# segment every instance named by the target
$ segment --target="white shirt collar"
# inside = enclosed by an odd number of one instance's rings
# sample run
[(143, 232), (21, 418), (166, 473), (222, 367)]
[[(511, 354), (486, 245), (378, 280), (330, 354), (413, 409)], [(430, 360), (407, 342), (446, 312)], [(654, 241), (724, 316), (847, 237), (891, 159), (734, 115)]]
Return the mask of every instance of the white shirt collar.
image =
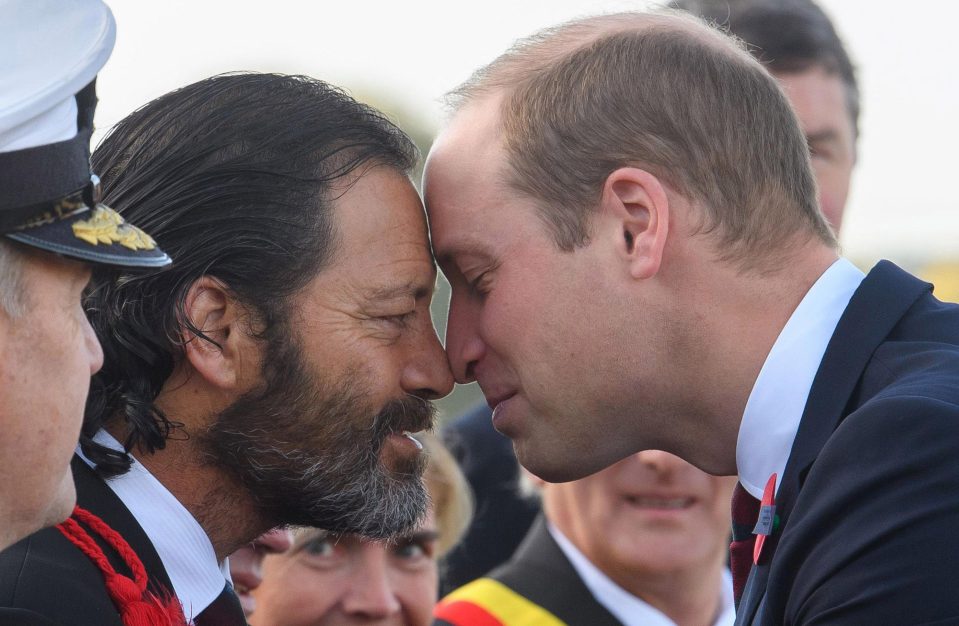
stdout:
[[(226, 581), (230, 580), (228, 562), (217, 563), (214, 548), (202, 527), (183, 505), (141, 464), (134, 457), (130, 469), (127, 473), (105, 481), (110, 488), (129, 510), (152, 543), (170, 579), (175, 594), (183, 606), (184, 614), (190, 620), (212, 603), (222, 591)], [(123, 446), (104, 430), (100, 430), (93, 438), (97, 443), (121, 451)], [(77, 448), (77, 452), (89, 466), (94, 466)]]
[(777, 473), (777, 491), (795, 439), (813, 381), (834, 331), (849, 301), (866, 275), (847, 260), (841, 257), (829, 267), (809, 290), (787, 322), (768, 355), (748, 399), (739, 431), (736, 452), (739, 478), (745, 489), (754, 497), (761, 499), (766, 484), (772, 474)]
[[(548, 530), (583, 582), (597, 601), (625, 626), (675, 626), (674, 622), (658, 610), (616, 584), (583, 555), (569, 539), (565, 537), (559, 529), (547, 521)], [(732, 626), (735, 621), (732, 581), (728, 571), (724, 569), (720, 592), (722, 603), (721, 613), (712, 626)]]

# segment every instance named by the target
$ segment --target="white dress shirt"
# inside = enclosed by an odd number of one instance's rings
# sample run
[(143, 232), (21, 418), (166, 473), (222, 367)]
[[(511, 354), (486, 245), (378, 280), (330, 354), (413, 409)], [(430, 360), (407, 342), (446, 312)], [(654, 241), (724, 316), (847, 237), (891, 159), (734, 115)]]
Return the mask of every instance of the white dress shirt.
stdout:
[[(190, 620), (207, 607), (222, 591), (226, 581), (230, 580), (227, 559), (218, 564), (213, 546), (202, 527), (183, 505), (140, 463), (134, 457), (130, 469), (126, 474), (105, 481), (109, 487), (130, 511), (153, 545), (173, 585), (173, 591), (183, 606), (185, 616)], [(123, 445), (102, 429), (93, 438), (97, 443), (121, 451)], [(77, 452), (89, 466), (94, 466), (77, 448)]]
[(761, 500), (766, 483), (772, 474), (777, 473), (777, 491), (795, 439), (813, 381), (834, 331), (849, 302), (866, 275), (847, 260), (840, 258), (831, 265), (813, 285), (790, 317), (770, 351), (748, 399), (738, 435), (736, 454), (739, 478), (745, 489), (754, 497)]
[[(547, 522), (548, 530), (583, 582), (597, 601), (625, 626), (675, 626), (674, 622), (664, 614), (616, 584), (585, 557), (555, 526)], [(722, 602), (721, 611), (713, 626), (732, 626), (735, 621), (735, 611), (733, 599), (732, 581), (728, 571), (724, 569), (718, 592)]]

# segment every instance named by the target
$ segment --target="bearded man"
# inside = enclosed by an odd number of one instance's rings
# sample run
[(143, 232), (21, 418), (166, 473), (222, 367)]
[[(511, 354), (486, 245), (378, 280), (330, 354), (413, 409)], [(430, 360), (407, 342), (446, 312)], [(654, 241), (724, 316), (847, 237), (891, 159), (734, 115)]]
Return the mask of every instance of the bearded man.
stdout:
[[(104, 346), (105, 366), (93, 383), (74, 473), (82, 509), (69, 540), (56, 531), (36, 534), (2, 557), (3, 587), (61, 590), (54, 603), (41, 592), (16, 595), (15, 604), (61, 623), (133, 624), (144, 604), (150, 604), (154, 622), (243, 625), (243, 615), (229, 584), (224, 557), (272, 527), (288, 524), (318, 526), (334, 532), (386, 537), (413, 527), (427, 505), (419, 446), (409, 433), (432, 426), (432, 400), (451, 391), (452, 378), (428, 311), (436, 274), (422, 205), (407, 175), (417, 156), (411, 140), (379, 113), (317, 79), (267, 74), (215, 76), (160, 97), (119, 122), (94, 155), (107, 198), (121, 213), (138, 218), (179, 261), (171, 271), (148, 277), (129, 275), (99, 282), (86, 300), (91, 321)], [(115, 577), (129, 573), (139, 595)]]

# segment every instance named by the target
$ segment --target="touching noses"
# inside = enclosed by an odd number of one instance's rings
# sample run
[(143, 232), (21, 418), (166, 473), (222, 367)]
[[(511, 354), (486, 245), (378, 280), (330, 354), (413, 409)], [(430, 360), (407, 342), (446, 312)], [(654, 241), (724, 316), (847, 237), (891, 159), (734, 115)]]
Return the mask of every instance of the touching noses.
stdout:
[(475, 367), (485, 354), (485, 345), (478, 332), (478, 307), (466, 296), (458, 295), (455, 288), (451, 298), (447, 325), (446, 346), (450, 366), (456, 382), (462, 384), (467, 384), (475, 381)]
[(427, 331), (423, 333), (423, 341), (411, 352), (408, 362), (403, 371), (402, 386), (407, 393), (429, 400), (433, 400), (444, 397), (452, 391), (454, 382), (445, 351), (439, 341), (431, 322), (429, 322)]

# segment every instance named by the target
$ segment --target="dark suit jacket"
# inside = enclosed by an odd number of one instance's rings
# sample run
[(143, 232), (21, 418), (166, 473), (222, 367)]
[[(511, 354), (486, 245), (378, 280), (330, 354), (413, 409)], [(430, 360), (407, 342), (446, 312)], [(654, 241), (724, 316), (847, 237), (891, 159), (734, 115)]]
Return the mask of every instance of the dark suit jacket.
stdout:
[(517, 548), (529, 529), (539, 510), (538, 501), (521, 496), (518, 488), (519, 466), (509, 439), (493, 429), (491, 419), (491, 410), (483, 404), (451, 422), (442, 430), (444, 439), (463, 470), (473, 492), (475, 504), (475, 516), (465, 536), (444, 560), (442, 590), (443, 595), (484, 575), (507, 561)]
[[(119, 615), (106, 590), (101, 573), (94, 563), (53, 527), (37, 532), (0, 553), (0, 625), (51, 624), (66, 626), (86, 625), (97, 626), (123, 626)], [(160, 583), (168, 593), (172, 592), (172, 585), (156, 551), (138, 523), (109, 487), (78, 457), (74, 457), (72, 467), (80, 506), (90, 510), (123, 536), (143, 562), (151, 583)], [(106, 543), (96, 538), (117, 571), (129, 576), (131, 573), (122, 560)]]
[(833, 335), (816, 376), (776, 498), (781, 531), (769, 540), (759, 567), (754, 566), (740, 605), (737, 623), (771, 625), (814, 624), (870, 625), (959, 624), (959, 432), (959, 306), (941, 303), (930, 294), (931, 287), (885, 261), (871, 271), (852, 298)]
[[(487, 576), (501, 583), (534, 604), (545, 609), (570, 626), (622, 626), (620, 622), (595, 599), (567, 558), (548, 532), (544, 518), (540, 514), (511, 560)], [(470, 626), (470, 624), (436, 619), (434, 626)]]

